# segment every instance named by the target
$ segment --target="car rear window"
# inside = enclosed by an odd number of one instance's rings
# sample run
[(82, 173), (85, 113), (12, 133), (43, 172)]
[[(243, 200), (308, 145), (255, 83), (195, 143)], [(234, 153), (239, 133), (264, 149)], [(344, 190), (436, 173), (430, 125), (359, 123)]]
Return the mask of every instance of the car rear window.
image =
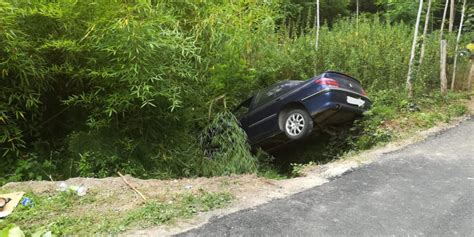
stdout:
[(274, 99), (275, 99), (289, 91), (293, 88), (302, 83), (302, 81), (286, 81), (271, 86), (258, 92), (253, 103), (252, 108), (256, 108), (265, 104), (269, 102)]

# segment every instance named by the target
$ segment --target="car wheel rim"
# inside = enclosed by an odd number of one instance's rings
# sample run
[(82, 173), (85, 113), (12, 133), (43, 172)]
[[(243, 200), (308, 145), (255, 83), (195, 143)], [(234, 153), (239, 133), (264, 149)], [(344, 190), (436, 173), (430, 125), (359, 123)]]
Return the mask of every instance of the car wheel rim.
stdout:
[(289, 135), (293, 136), (297, 136), (302, 133), (303, 130), (305, 125), (304, 117), (299, 113), (293, 113), (295, 114), (291, 114), (287, 119), (286, 124), (286, 130)]

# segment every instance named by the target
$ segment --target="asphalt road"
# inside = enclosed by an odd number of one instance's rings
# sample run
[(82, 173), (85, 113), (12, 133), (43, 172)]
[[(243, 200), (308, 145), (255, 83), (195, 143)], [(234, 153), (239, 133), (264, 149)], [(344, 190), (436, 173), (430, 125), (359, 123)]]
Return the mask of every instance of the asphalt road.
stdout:
[(471, 119), (454, 128), (432, 137), (421, 143), (412, 145), (402, 150), (385, 155), (375, 162), (318, 187), (250, 209), (245, 210), (212, 220), (202, 227), (180, 234), (180, 236), (368, 236), (392, 235), (401, 236), (474, 236), (474, 120)]

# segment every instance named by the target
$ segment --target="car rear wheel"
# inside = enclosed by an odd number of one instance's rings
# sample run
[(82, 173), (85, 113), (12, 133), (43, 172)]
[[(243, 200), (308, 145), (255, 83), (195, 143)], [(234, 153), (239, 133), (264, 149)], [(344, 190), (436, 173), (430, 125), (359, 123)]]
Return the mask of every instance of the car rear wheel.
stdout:
[(299, 109), (294, 109), (287, 112), (284, 118), (284, 131), (286, 135), (289, 139), (295, 140), (300, 139), (310, 134), (313, 127), (313, 122), (309, 114), (305, 110)]

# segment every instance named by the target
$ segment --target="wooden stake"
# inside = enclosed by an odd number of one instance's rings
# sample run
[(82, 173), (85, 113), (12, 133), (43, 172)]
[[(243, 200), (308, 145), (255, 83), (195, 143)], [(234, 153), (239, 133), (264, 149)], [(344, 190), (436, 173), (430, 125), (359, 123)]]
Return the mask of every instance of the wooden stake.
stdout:
[(445, 96), (447, 93), (447, 83), (446, 68), (447, 48), (447, 41), (445, 40), (441, 40), (440, 47), (440, 80), (441, 90), (441, 94)]
[(145, 196), (138, 190), (129, 183), (123, 175), (119, 172), (117, 172), (120, 177), (121, 177), (125, 184), (127, 184), (127, 186), (128, 186), (140, 196), (141, 196), (141, 198), (145, 201), (147, 200)]

